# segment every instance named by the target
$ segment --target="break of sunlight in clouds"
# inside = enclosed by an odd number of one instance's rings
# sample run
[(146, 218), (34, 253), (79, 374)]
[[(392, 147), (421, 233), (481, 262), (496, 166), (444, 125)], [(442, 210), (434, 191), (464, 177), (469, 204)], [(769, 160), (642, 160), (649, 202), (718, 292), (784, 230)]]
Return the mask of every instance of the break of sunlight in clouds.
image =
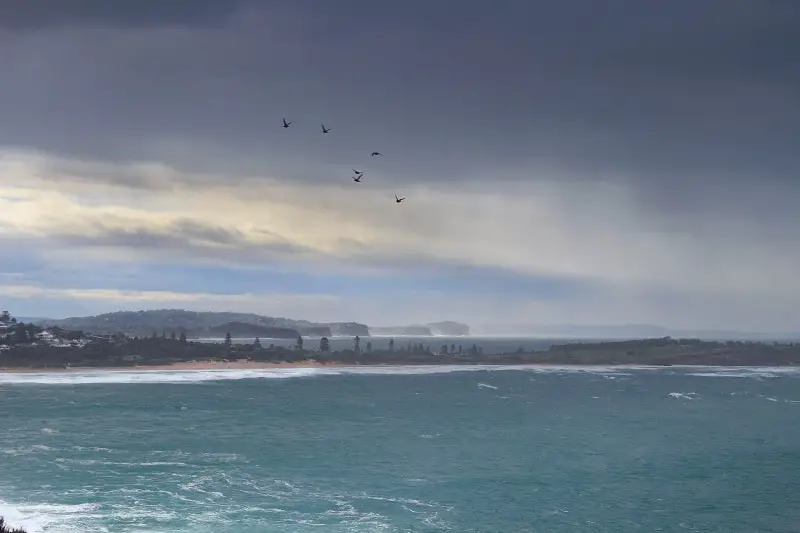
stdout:
[(558, 176), (546, 176), (534, 183), (500, 188), (471, 186), (453, 190), (417, 187), (402, 191), (410, 200), (399, 206), (392, 201), (394, 190), (367, 183), (358, 189), (344, 177), (339, 184), (294, 184), (269, 178), (188, 174), (159, 164), (119, 165), (64, 160), (32, 152), (5, 152), (0, 160), (0, 234), (4, 239), (23, 238), (45, 247), (54, 258), (68, 249), (80, 251), (80, 257), (129, 260), (148, 258), (176, 261), (203, 260), (257, 265), (288, 258), (390, 269), (442, 264), (464, 264), (508, 269), (528, 275), (556, 275), (609, 285), (620, 291), (649, 287), (710, 295), (730, 294), (743, 297), (789, 299), (800, 296), (800, 285), (795, 280), (800, 257), (796, 244), (768, 238), (755, 220), (693, 213), (671, 218), (663, 213), (644, 213), (626, 187), (611, 184), (558, 182)]
[(169, 303), (186, 307), (207, 306), (229, 310), (238, 304), (274, 307), (287, 304), (310, 302), (321, 304), (338, 300), (335, 296), (324, 294), (221, 294), (197, 292), (190, 293), (166, 291), (131, 291), (108, 289), (60, 289), (41, 287), (34, 285), (0, 285), (0, 295), (12, 298), (43, 298), (90, 300), (97, 300), (105, 302), (119, 302), (125, 305), (133, 303), (144, 305)]
[(210, 303), (221, 302), (234, 304), (238, 302), (249, 303), (259, 299), (284, 300), (303, 300), (336, 299), (328, 295), (265, 295), (248, 293), (244, 294), (185, 293), (166, 291), (141, 291), (102, 289), (60, 289), (46, 288), (30, 285), (0, 285), (0, 295), (18, 298), (48, 297), (67, 298), (72, 298), (84, 300), (107, 300), (125, 302), (183, 302), (187, 303), (200, 302), (206, 302)]
[(200, 311), (227, 311), (263, 313), (279, 316), (289, 313), (301, 313), (293, 316), (300, 316), (313, 308), (318, 316), (330, 316), (340, 309), (339, 299), (335, 296), (323, 294), (264, 294), (252, 293), (226, 294), (195, 292), (187, 293), (168, 291), (140, 291), (128, 290), (51, 288), (21, 284), (0, 284), (0, 298), (76, 301), (87, 309), (105, 309), (110, 303), (115, 310), (136, 310), (144, 308), (177, 308)]

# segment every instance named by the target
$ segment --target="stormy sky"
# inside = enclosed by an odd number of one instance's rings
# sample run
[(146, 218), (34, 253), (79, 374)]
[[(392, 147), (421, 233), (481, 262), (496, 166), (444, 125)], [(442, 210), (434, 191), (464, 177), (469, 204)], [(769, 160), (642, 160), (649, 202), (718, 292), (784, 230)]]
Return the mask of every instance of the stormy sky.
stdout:
[[(24, 316), (63, 316), (160, 307), (247, 311), (315, 320), (357, 320), (379, 325), (450, 319), (473, 323), (659, 324), (674, 327), (771, 331), (800, 329), (800, 4), (792, 0), (546, 1), (190, 0), (71, 0), (30, 0), (0, 5), (0, 306)], [(353, 167), (366, 172), (361, 185), (350, 181)], [(282, 117), (295, 121), (289, 130), (280, 127)], [(409, 198), (398, 206), (394, 193)]]

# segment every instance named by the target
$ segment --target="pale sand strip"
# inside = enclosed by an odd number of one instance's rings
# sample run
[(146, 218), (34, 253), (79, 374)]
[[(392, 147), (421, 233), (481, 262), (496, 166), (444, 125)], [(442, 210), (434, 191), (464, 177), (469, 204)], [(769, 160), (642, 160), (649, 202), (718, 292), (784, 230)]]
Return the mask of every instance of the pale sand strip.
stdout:
[(0, 372), (17, 373), (40, 373), (101, 371), (106, 372), (145, 371), (206, 370), (277, 369), (318, 367), (351, 366), (343, 363), (337, 363), (299, 362), (295, 363), (279, 362), (274, 363), (266, 362), (244, 361), (227, 362), (213, 361), (193, 361), (176, 363), (165, 365), (143, 365), (120, 367), (98, 367), (78, 366), (66, 368), (38, 368), (0, 367)]

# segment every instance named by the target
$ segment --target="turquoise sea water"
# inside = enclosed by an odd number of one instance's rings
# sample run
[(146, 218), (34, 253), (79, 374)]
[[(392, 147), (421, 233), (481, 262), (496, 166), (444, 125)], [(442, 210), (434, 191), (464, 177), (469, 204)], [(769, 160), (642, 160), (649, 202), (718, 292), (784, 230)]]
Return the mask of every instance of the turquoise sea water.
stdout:
[(0, 515), (35, 532), (435, 532), (798, 532), (800, 527), (800, 372), (763, 369), (496, 369), (408, 368), (308, 369), (258, 371), (0, 374)]

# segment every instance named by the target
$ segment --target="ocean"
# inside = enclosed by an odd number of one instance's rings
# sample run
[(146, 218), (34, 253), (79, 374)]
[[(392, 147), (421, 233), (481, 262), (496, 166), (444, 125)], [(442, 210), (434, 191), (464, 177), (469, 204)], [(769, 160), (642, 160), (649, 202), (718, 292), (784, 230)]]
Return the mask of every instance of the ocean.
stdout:
[(542, 368), (364, 367), (278, 370), (80, 372), (53, 374), (0, 374), (0, 516), (36, 532), (193, 532), (499, 532), (800, 532), (800, 373), (797, 369), (685, 368)]

